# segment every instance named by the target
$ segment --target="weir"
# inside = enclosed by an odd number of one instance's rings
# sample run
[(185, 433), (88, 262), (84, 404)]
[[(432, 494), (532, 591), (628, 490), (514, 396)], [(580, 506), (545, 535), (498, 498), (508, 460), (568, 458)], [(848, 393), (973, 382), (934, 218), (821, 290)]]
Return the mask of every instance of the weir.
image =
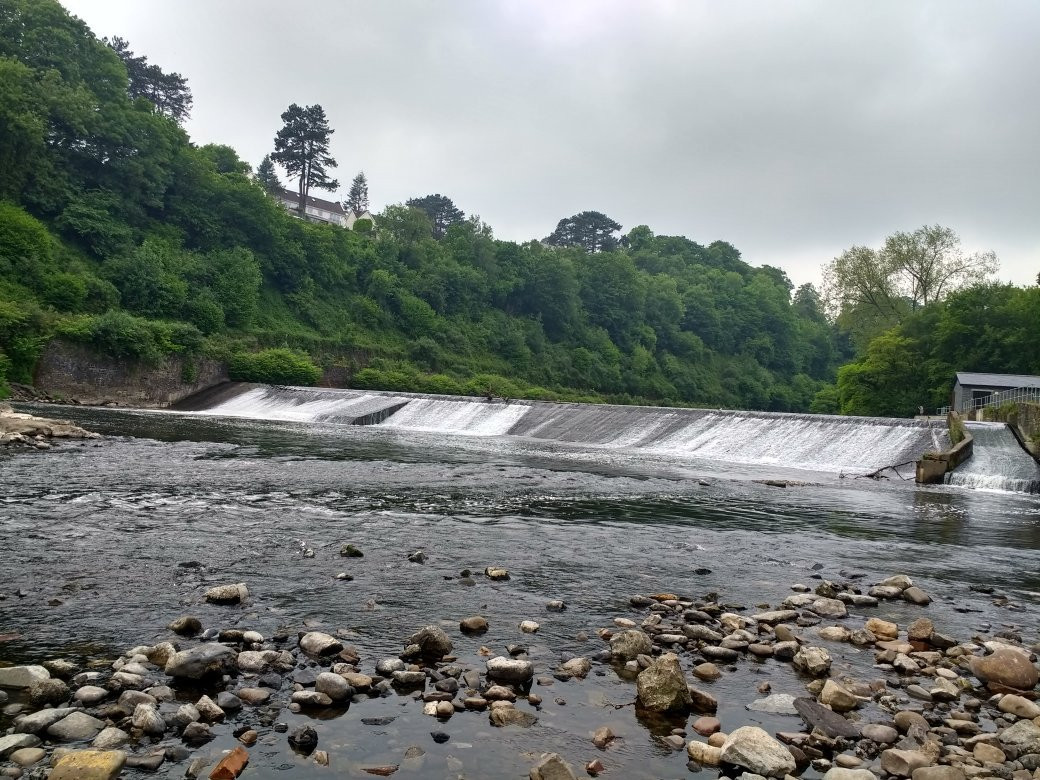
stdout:
[(1007, 425), (1003, 423), (969, 422), (964, 425), (974, 439), (973, 456), (946, 477), (946, 483), (965, 487), (1034, 493), (1040, 493), (1040, 467), (1022, 447)]
[(346, 424), (376, 424), (384, 428), (472, 436), (515, 436), (657, 455), (744, 464), (762, 464), (857, 475), (920, 457), (926, 451), (949, 448), (949, 436), (942, 422), (798, 414), (493, 400), (390, 392), (232, 384), (176, 405), (179, 411), (269, 420)]

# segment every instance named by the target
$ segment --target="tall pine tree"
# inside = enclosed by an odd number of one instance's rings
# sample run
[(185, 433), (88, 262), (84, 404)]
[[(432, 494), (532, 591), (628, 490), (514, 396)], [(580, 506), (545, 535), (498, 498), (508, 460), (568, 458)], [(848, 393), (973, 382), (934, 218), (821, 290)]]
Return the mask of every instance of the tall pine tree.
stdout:
[(257, 169), (255, 178), (260, 185), (270, 194), (275, 195), (281, 188), (281, 183), (279, 179), (273, 162), (270, 155), (265, 155)]
[(323, 108), (317, 104), (303, 108), (294, 103), (281, 115), (283, 126), (277, 133), (275, 139), (275, 151), (271, 156), (272, 160), (279, 163), (286, 171), (290, 178), (298, 179), (299, 209), (301, 215), (305, 214), (306, 200), (311, 188), (334, 190), (339, 186), (339, 182), (329, 176), (328, 169), (336, 167), (337, 163), (329, 153), (330, 136), (335, 131), (330, 128)]
[(353, 212), (355, 216), (359, 216), (365, 212), (370, 210), (367, 179), (362, 171), (355, 176), (352, 182), (347, 198), (343, 203), (344, 207), (347, 211)]

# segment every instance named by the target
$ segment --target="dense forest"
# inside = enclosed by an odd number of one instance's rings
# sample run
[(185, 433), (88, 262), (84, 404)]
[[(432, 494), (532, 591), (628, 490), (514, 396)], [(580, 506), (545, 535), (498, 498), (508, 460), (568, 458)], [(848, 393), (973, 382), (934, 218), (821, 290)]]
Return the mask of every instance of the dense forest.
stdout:
[[(273, 160), (319, 189), (331, 186), (331, 155), (294, 169), (291, 123), (325, 122), (320, 106), (290, 106), (269, 157), (254, 171), (228, 145), (194, 145), (182, 127), (193, 104), (186, 80), (135, 55), (126, 40), (101, 41), (54, 0), (0, 0), (0, 395), (8, 382), (30, 383), (38, 357), (53, 338), (83, 344), (103, 353), (153, 364), (174, 353), (185, 358), (186, 373), (203, 356), (226, 361), (233, 378), (280, 383), (346, 382), (355, 387), (454, 393), (761, 409), (903, 415), (943, 403), (955, 369), (1040, 371), (1035, 334), (1040, 318), (1038, 290), (989, 284), (984, 273), (967, 272), (921, 290), (887, 283), (870, 304), (850, 294), (858, 267), (873, 272), (888, 254), (856, 247), (830, 266), (826, 296), (807, 284), (796, 290), (780, 268), (751, 266), (731, 244), (655, 234), (647, 225), (628, 229), (594, 210), (563, 218), (547, 238), (520, 243), (496, 240), (491, 227), (437, 193), (387, 207), (352, 230), (300, 220), (270, 195), (278, 183)], [(359, 173), (347, 201), (367, 207), (367, 183)], [(988, 258), (972, 258), (975, 269), (991, 269)]]

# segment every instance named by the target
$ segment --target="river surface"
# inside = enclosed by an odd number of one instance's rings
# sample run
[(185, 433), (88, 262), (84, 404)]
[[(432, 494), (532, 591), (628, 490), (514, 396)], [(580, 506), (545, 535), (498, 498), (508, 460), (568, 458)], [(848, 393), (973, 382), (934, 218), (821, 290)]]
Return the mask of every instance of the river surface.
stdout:
[[(49, 452), (0, 453), (0, 632), (19, 636), (0, 644), (0, 662), (117, 656), (130, 647), (173, 638), (164, 626), (178, 614), (197, 614), (208, 628), (235, 625), (271, 635), (280, 627), (344, 631), (361, 652), (364, 673), (380, 658), (398, 654), (414, 629), (440, 622), (451, 635), (460, 661), (482, 668), (481, 645), (500, 655), (508, 642), (528, 643), (537, 676), (551, 673), (564, 653), (591, 655), (605, 647), (595, 632), (619, 617), (643, 618), (627, 603), (630, 595), (666, 592), (697, 598), (715, 590), (725, 602), (753, 607), (783, 601), (793, 584), (862, 573), (864, 585), (905, 572), (937, 600), (925, 611), (902, 603), (858, 611), (846, 624), (875, 615), (905, 623), (923, 614), (959, 640), (1017, 627), (1028, 642), (1037, 640), (1040, 593), (1040, 496), (842, 477), (835, 473), (690, 459), (510, 436), (470, 437), (387, 428), (231, 419), (199, 415), (47, 406), (23, 408), (47, 416), (62, 416), (106, 435), (103, 440), (61, 443)], [(598, 756), (613, 777), (687, 777), (685, 752), (672, 752), (660, 741), (671, 725), (640, 722), (631, 706), (636, 688), (605, 665), (585, 680), (534, 688), (544, 701), (533, 729), (492, 729), (485, 713), (459, 713), (444, 724), (422, 714), (422, 704), (398, 695), (353, 704), (344, 714), (313, 723), (339, 777), (369, 777), (361, 767), (400, 763), (399, 777), (523, 777), (542, 751), (558, 751), (577, 769)], [(779, 693), (805, 691), (787, 664), (751, 663), (705, 687), (719, 698), (723, 730), (754, 722), (772, 730), (799, 730), (799, 719), (745, 711), (764, 679)], [(329, 772), (289, 753), (284, 736), (263, 729), (247, 777), (329, 777)], [(201, 594), (213, 584), (246, 581), (252, 600), (246, 608), (206, 605)], [(841, 646), (842, 666), (864, 679), (883, 676), (871, 667), (873, 656)], [(460, 585), (463, 568), (479, 573), (490, 564), (508, 567), (511, 580)], [(460, 635), (457, 621), (474, 613), (487, 616), (492, 630), (477, 639)], [(606, 753), (593, 748), (588, 735), (607, 724), (621, 737)], [(1011, 603), (1001, 608), (971, 586), (990, 586)], [(348, 541), (364, 551), (364, 559), (343, 559), (337, 552)], [(537, 635), (522, 635), (516, 625), (527, 618), (542, 624)], [(754, 481), (774, 478), (799, 480), (786, 490)], [(228, 725), (209, 749), (234, 745)], [(166, 765), (158, 776), (182, 777), (185, 765)], [(360, 718), (394, 716), (389, 725), (365, 726)], [(568, 602), (564, 613), (546, 612), (550, 598)], [(402, 758), (411, 744), (426, 751), (420, 759)], [(426, 564), (408, 563), (408, 554), (422, 548)], [(291, 728), (310, 719), (284, 712)], [(433, 743), (431, 730), (451, 735), (445, 744)]]

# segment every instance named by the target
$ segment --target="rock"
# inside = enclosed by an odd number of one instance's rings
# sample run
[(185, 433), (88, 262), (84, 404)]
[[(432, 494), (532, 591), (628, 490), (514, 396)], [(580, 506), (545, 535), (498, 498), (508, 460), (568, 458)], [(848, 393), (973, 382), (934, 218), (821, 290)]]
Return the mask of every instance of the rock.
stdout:
[(973, 674), (991, 688), (1009, 688), (1022, 691), (1029, 691), (1038, 684), (1038, 671), (1025, 653), (1007, 647), (995, 650), (991, 655), (972, 659), (971, 666)]
[(1015, 748), (1019, 754), (1040, 753), (1040, 726), (1029, 720), (1019, 720), (998, 735), (1000, 743), (1006, 747)]
[(49, 780), (114, 780), (120, 773), (126, 761), (126, 754), (121, 751), (108, 751), (82, 750), (69, 753), (61, 758), (54, 767), (49, 776)]
[(203, 720), (211, 723), (223, 720), (226, 714), (222, 708), (207, 695), (203, 695), (194, 705), (199, 717)]
[(187, 636), (194, 636), (202, 631), (202, 623), (196, 616), (182, 616), (177, 618), (168, 625), (167, 628), (177, 634)]
[(774, 714), (794, 715), (798, 714), (794, 704), (795, 700), (794, 696), (789, 694), (781, 693), (779, 694), (773, 694), (762, 699), (757, 700), (746, 706), (749, 710)]
[(877, 776), (871, 771), (864, 769), (853, 769), (837, 767), (831, 767), (823, 776), (822, 780), (878, 780)]
[(914, 585), (913, 582), (908, 575), (900, 574), (888, 578), (879, 582), (877, 586), (895, 588), (901, 592)]
[(109, 691), (104, 688), (96, 686), (87, 685), (78, 689), (73, 696), (74, 700), (88, 706), (91, 706), (100, 702), (109, 696)]
[(737, 729), (730, 734), (722, 746), (720, 756), (722, 762), (738, 766), (765, 777), (782, 777), (795, 771), (796, 763), (790, 751), (761, 728), (754, 726), (745, 726)]
[(690, 741), (687, 746), (687, 753), (691, 759), (701, 765), (714, 767), (719, 765), (721, 761), (721, 748), (697, 741)]
[(105, 726), (104, 722), (81, 711), (75, 711), (47, 728), (47, 734), (57, 740), (67, 742), (84, 741), (94, 738)]
[(488, 622), (483, 616), (473, 616), (463, 619), (460, 623), (460, 630), (464, 633), (474, 634), (487, 632), (488, 628)]
[(382, 659), (376, 663), (375, 670), (380, 676), (389, 678), (397, 671), (401, 671), (406, 668), (406, 664), (400, 658), (389, 658), (387, 659)]
[(898, 738), (898, 731), (893, 727), (882, 724), (866, 724), (861, 727), (861, 735), (862, 737), (878, 744), (894, 744)]
[(327, 694), (316, 691), (305, 690), (294, 692), (291, 697), (291, 702), (305, 708), (318, 708), (331, 706), (333, 701)]
[(566, 610), (566, 604), (564, 601), (556, 599), (557, 600), (551, 600), (546, 603), (546, 610), (552, 612), (561, 612)]
[(53, 709), (46, 709), (20, 717), (15, 722), (15, 731), (21, 733), (34, 734), (45, 729), (77, 710), (74, 708), (57, 708)]
[(833, 598), (817, 598), (807, 607), (814, 613), (822, 617), (829, 618), (842, 618), (848, 615), (847, 607), (843, 601)]
[(248, 597), (248, 589), (244, 583), (238, 583), (211, 587), (205, 594), (205, 600), (212, 603), (219, 604), (231, 604), (238, 603), (244, 600)]
[(899, 633), (898, 624), (878, 618), (874, 617), (867, 620), (863, 628), (875, 635), (878, 639), (887, 640), (893, 640), (897, 638)]
[(57, 705), (68, 701), (70, 697), (70, 690), (66, 683), (58, 679), (51, 678), (37, 680), (29, 687), (28, 696), (30, 705), (38, 709), (50, 705)]
[(912, 774), (913, 780), (965, 780), (966, 775), (962, 768), (954, 766), (929, 766), (915, 769)]
[(23, 733), (19, 733), (6, 736), (0, 736), (0, 759), (3, 759), (13, 752), (17, 750), (35, 747), (41, 743), (41, 740), (33, 734)]
[(192, 722), (185, 727), (181, 735), (182, 740), (188, 745), (199, 746), (213, 739), (213, 735), (208, 725), (200, 722)]
[(424, 658), (436, 660), (450, 654), (453, 648), (453, 643), (444, 631), (435, 625), (428, 625), (415, 632), (408, 640), (408, 644), (418, 645)]
[(796, 698), (794, 702), (795, 709), (810, 728), (817, 728), (827, 736), (833, 739), (839, 737), (858, 738), (860, 733), (859, 728), (839, 714), (808, 698)]
[(537, 622), (530, 620), (524, 620), (519, 625), (520, 632), (532, 634), (535, 633), (539, 630), (540, 626)]
[(908, 733), (913, 728), (917, 728), (924, 732), (928, 732), (930, 725), (928, 722), (920, 713), (908, 710), (904, 710), (896, 713), (893, 719), (897, 728), (904, 733)]
[(237, 746), (221, 759), (209, 775), (210, 780), (234, 780), (242, 772), (249, 760), (249, 753), (241, 746)]
[(94, 739), (91, 744), (92, 747), (99, 750), (110, 750), (117, 749), (126, 745), (130, 739), (130, 735), (122, 729), (110, 726), (103, 729)]
[(721, 724), (717, 717), (703, 716), (696, 719), (690, 727), (701, 736), (707, 737), (720, 731), (721, 729)]
[(502, 727), (514, 725), (524, 728), (528, 728), (537, 722), (537, 717), (526, 712), (511, 706), (494, 707), (490, 714), (490, 721), (492, 725)]
[(348, 700), (354, 695), (354, 691), (344, 678), (340, 675), (329, 672), (324, 672), (319, 674), (315, 684), (315, 691), (326, 694), (333, 702), (340, 702)]
[(928, 642), (934, 630), (934, 624), (929, 618), (919, 618), (908, 625), (907, 629), (908, 639), (911, 641)]
[(586, 763), (585, 767), (586, 773), (593, 777), (605, 771), (605, 766), (599, 759), (595, 759)]
[(393, 672), (392, 679), (394, 684), (403, 688), (425, 687), (426, 677), (425, 672), (419, 671), (401, 670)]
[(799, 649), (792, 661), (797, 670), (815, 677), (822, 677), (828, 675), (831, 665), (831, 658), (825, 649), (812, 646), (806, 646)]
[(602, 726), (593, 733), (592, 741), (595, 746), (602, 749), (611, 743), (616, 737), (613, 731), (607, 726)]
[(913, 586), (903, 591), (902, 596), (904, 600), (915, 605), (924, 606), (930, 604), (932, 599), (920, 588)]
[(324, 657), (337, 654), (343, 650), (343, 645), (338, 640), (326, 633), (313, 631), (305, 633), (300, 637), (299, 642), (300, 648), (306, 653), (313, 656)]
[(637, 700), (644, 709), (656, 712), (688, 712), (693, 702), (678, 657), (672, 653), (665, 653), (637, 676)]
[(371, 676), (359, 673), (351, 672), (343, 672), (342, 675), (349, 685), (357, 691), (365, 692), (372, 688), (374, 682)]
[(143, 703), (136, 705), (131, 720), (133, 726), (146, 734), (153, 736), (160, 736), (165, 732), (166, 726), (165, 722), (156, 709), (154, 705)]
[(485, 575), (489, 578), (497, 581), (508, 580), (510, 577), (507, 569), (500, 567), (494, 567), (490, 566), (485, 569)]
[(697, 713), (713, 713), (717, 711), (718, 705), (717, 699), (709, 693), (700, 690), (693, 686), (688, 686), (689, 693), (691, 698), (691, 709)]
[(820, 638), (829, 641), (833, 641), (840, 642), (849, 640), (852, 634), (851, 630), (843, 626), (829, 626), (819, 630), (819, 634)]
[(487, 676), (506, 682), (516, 682), (523, 683), (533, 678), (533, 664), (529, 661), (498, 656), (490, 659), (486, 662)]
[(569, 660), (560, 665), (559, 671), (568, 676), (583, 679), (586, 677), (591, 669), (591, 664), (588, 659), (581, 657), (576, 657)]
[(648, 635), (641, 630), (629, 629), (614, 634), (610, 641), (610, 650), (612, 658), (616, 660), (627, 661), (634, 660), (640, 655), (649, 655), (652, 650), (652, 644)]
[(44, 666), (32, 665), (28, 666), (0, 667), (0, 688), (17, 689), (22, 689), (31, 687), (33, 683), (50, 678), (50, 674)]
[(237, 690), (238, 697), (244, 702), (251, 705), (263, 704), (269, 700), (272, 694), (272, 690), (262, 687), (258, 688), (252, 687), (248, 687)]
[(779, 660), (792, 660), (797, 653), (800, 647), (797, 641), (791, 640), (779, 641), (773, 645), (773, 656)]
[(975, 759), (981, 763), (990, 763), (1003, 764), (1007, 759), (1006, 753), (999, 748), (984, 742), (979, 742), (975, 744), (972, 754)]
[(1021, 696), (1011, 694), (1007, 694), (1002, 697), (998, 703), (998, 709), (1002, 712), (1012, 714), (1019, 718), (1034, 719), (1040, 716), (1040, 707), (1036, 703)]
[(408, 555), (407, 560), (414, 563), (421, 564), (425, 563), (427, 557), (424, 551), (420, 549), (413, 552)]
[(821, 703), (826, 705), (836, 712), (842, 713), (851, 711), (859, 706), (860, 702), (850, 691), (833, 679), (828, 679), (825, 683), (819, 697)]
[(28, 747), (17, 750), (10, 754), (9, 760), (22, 767), (27, 767), (37, 763), (46, 757), (46, 751), (38, 747)]
[(343, 545), (338, 553), (343, 557), (358, 558), (365, 557), (362, 551), (354, 545), (349, 543)]
[(726, 663), (732, 663), (738, 660), (739, 656), (738, 652), (732, 648), (711, 646), (705, 646), (700, 649), (701, 654), (709, 659)]
[(165, 667), (165, 673), (172, 677), (196, 680), (212, 675), (230, 673), (236, 670), (237, 655), (233, 649), (225, 645), (217, 643), (204, 643), (177, 653), (170, 658)]
[(530, 780), (576, 780), (576, 776), (568, 764), (557, 753), (544, 754), (538, 764), (529, 771)]
[(752, 615), (750, 619), (756, 622), (771, 625), (779, 623), (795, 621), (798, 617), (798, 611), (793, 610), (778, 610), (765, 612)]
[(881, 765), (882, 769), (892, 775), (900, 777), (911, 777), (914, 771), (932, 763), (928, 755), (920, 751), (912, 750), (889, 749), (881, 752)]
[(708, 682), (713, 681), (721, 677), (721, 673), (716, 664), (710, 662), (707, 662), (696, 665), (692, 670), (694, 675), (700, 680)]

